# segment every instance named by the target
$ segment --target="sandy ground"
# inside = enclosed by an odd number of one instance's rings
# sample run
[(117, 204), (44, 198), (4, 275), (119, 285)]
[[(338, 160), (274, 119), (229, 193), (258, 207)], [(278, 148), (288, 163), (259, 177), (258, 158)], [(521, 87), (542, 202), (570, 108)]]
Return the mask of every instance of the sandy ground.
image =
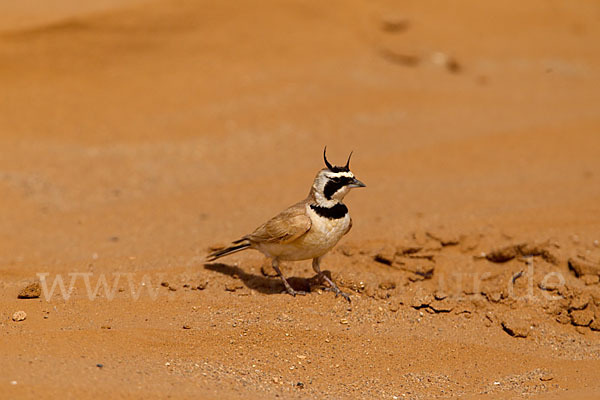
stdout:
[[(437, 1), (192, 1), (188, 0), (3, 2), (0, 23), (0, 392), (2, 398), (323, 398), (599, 398), (600, 386), (600, 7), (597, 1), (465, 1), (448, 4)], [(207, 250), (243, 235), (280, 210), (304, 197), (321, 162), (322, 146), (328, 145), (330, 159), (340, 165), (353, 149), (352, 169), (369, 186), (346, 197), (354, 222), (353, 230), (323, 262), (335, 280), (353, 296), (351, 305), (314, 284), (309, 260), (283, 266), (294, 286), (312, 291), (298, 299), (281, 293), (282, 286), (259, 253), (245, 252), (206, 265)], [(17, 299), (20, 290), (42, 278), (40, 298)], [(25, 311), (26, 320), (12, 321), (16, 311)]]

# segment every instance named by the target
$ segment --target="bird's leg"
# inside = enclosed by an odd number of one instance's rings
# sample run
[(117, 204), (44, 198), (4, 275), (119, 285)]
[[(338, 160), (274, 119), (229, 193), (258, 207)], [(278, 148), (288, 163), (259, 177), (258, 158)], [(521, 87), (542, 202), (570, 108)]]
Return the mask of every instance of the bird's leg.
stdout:
[(349, 302), (351, 302), (350, 296), (346, 293), (342, 292), (336, 284), (326, 275), (321, 271), (320, 266), (320, 257), (313, 259), (312, 266), (314, 270), (318, 275), (318, 280), (324, 280), (330, 285), (330, 289), (335, 293), (336, 297), (340, 295), (344, 298)]
[(300, 295), (304, 295), (307, 293), (303, 291), (297, 291), (292, 288), (283, 275), (280, 269), (279, 268), (279, 263), (277, 259), (273, 259), (272, 264), (273, 269), (275, 270), (281, 279), (284, 285), (287, 292), (288, 293), (293, 296)]

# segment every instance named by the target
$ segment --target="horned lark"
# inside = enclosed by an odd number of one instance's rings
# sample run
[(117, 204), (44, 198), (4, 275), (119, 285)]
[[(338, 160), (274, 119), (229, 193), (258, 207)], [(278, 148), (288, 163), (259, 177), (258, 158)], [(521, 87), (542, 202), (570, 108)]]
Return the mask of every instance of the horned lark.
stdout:
[(342, 201), (351, 188), (366, 187), (363, 183), (355, 178), (349, 167), (351, 152), (345, 166), (332, 166), (327, 160), (325, 147), (323, 155), (326, 168), (321, 169), (316, 176), (307, 198), (286, 209), (260, 226), (253, 232), (233, 242), (231, 246), (214, 252), (207, 256), (209, 262), (224, 256), (248, 249), (255, 249), (272, 259), (272, 266), (280, 277), (288, 293), (294, 296), (306, 293), (294, 290), (286, 280), (279, 267), (280, 261), (292, 261), (312, 259), (312, 266), (320, 281), (325, 280), (337, 296), (341, 295), (350, 302), (349, 295), (341, 291), (335, 283), (321, 271), (320, 264), (322, 257), (335, 246), (340, 239), (351, 230), (352, 222), (347, 207)]

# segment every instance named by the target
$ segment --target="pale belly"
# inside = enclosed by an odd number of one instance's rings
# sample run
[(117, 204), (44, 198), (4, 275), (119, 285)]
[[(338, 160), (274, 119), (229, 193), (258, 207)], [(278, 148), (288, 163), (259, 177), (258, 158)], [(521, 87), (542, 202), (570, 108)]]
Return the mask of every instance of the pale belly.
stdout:
[(350, 217), (348, 213), (344, 218), (338, 219), (334, 219), (314, 218), (309, 232), (292, 242), (284, 244), (268, 243), (262, 243), (256, 248), (269, 257), (275, 257), (284, 261), (292, 261), (310, 259), (320, 257), (332, 249), (348, 230), (350, 223)]

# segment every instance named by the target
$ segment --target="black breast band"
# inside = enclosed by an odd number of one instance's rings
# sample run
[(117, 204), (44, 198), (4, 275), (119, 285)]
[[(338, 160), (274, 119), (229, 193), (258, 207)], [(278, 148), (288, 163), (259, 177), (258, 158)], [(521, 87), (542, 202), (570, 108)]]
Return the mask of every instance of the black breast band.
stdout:
[(343, 203), (338, 203), (331, 207), (326, 207), (315, 205), (310, 205), (311, 209), (315, 211), (318, 215), (330, 219), (340, 219), (345, 217), (348, 212), (348, 208)]

